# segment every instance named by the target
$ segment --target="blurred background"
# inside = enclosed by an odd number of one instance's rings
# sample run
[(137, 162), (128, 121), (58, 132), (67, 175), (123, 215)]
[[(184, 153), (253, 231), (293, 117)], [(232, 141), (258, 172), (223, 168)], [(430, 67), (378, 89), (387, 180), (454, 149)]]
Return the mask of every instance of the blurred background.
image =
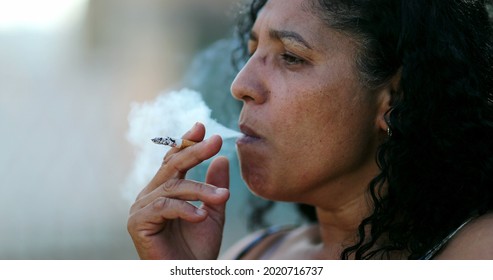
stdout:
[[(228, 63), (232, 37), (234, 17), (240, 1), (217, 0), (0, 0), (0, 259), (133, 259), (138, 258), (126, 229), (127, 215), (131, 202), (122, 195), (127, 175), (132, 167), (135, 152), (125, 137), (128, 127), (127, 119), (131, 103), (151, 100), (164, 90), (185, 86), (205, 91), (214, 117), (227, 126), (234, 126), (240, 106), (229, 94), (229, 84), (234, 76), (234, 71)], [(246, 233), (245, 219), (249, 193), (241, 183), (234, 183), (223, 249)], [(231, 159), (234, 180), (240, 181), (236, 159)], [(277, 211), (280, 217), (287, 217), (288, 208), (281, 206)], [(203, 73), (215, 73), (213, 78)], [(276, 223), (283, 219), (274, 217)]]

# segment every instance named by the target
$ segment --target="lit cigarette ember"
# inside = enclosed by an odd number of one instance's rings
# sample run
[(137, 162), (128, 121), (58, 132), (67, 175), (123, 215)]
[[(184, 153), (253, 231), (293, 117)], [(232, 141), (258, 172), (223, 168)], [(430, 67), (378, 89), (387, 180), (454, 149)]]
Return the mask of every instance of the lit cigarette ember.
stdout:
[(156, 144), (165, 145), (172, 147), (180, 148), (185, 148), (193, 145), (197, 143), (198, 142), (190, 141), (190, 140), (168, 137), (157, 137), (150, 140)]

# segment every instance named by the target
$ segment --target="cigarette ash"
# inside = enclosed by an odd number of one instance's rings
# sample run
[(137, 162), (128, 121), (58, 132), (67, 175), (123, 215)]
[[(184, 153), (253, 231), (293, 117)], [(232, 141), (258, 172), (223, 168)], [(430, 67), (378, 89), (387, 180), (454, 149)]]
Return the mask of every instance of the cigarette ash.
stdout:
[(176, 147), (178, 144), (176, 139), (169, 137), (158, 137), (151, 139), (151, 141), (156, 144), (164, 145), (172, 147)]

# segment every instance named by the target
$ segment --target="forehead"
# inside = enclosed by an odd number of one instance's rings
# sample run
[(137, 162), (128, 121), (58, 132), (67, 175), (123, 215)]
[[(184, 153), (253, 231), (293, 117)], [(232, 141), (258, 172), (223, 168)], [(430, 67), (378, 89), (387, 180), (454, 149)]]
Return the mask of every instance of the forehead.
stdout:
[(317, 11), (318, 5), (316, 0), (269, 0), (259, 13), (258, 17), (251, 32), (258, 36), (263, 32), (268, 32), (272, 30), (283, 30), (300, 34), (309, 44), (313, 49), (322, 53), (329, 51), (356, 51), (355, 47), (358, 45), (350, 36), (335, 29), (330, 27), (326, 21), (321, 19)]
[(309, 30), (315, 33), (327, 26), (314, 14), (312, 6), (314, 5), (314, 0), (269, 0), (260, 12), (253, 28), (254, 30), (263, 27), (263, 25), (268, 25), (266, 27), (280, 30), (287, 29), (295, 31), (298, 30)]

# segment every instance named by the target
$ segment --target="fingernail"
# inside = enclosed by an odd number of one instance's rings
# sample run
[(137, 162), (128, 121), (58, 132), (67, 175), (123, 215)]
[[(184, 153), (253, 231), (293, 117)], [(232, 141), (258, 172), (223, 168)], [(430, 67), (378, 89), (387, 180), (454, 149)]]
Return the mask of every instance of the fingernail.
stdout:
[(197, 127), (198, 123), (197, 121), (192, 127), (192, 128), (187, 131), (187, 133), (190, 133), (191, 132)]
[(220, 195), (224, 194), (228, 192), (228, 190), (223, 188), (216, 188), (215, 191), (216, 194)]
[(200, 216), (204, 216), (206, 213), (206, 211), (202, 209), (198, 208), (197, 207), (195, 211), (196, 213), (196, 214)]
[(215, 137), (217, 135), (212, 135), (212, 136), (208, 138), (203, 140), (202, 142), (207, 143), (211, 141), (211, 139)]

